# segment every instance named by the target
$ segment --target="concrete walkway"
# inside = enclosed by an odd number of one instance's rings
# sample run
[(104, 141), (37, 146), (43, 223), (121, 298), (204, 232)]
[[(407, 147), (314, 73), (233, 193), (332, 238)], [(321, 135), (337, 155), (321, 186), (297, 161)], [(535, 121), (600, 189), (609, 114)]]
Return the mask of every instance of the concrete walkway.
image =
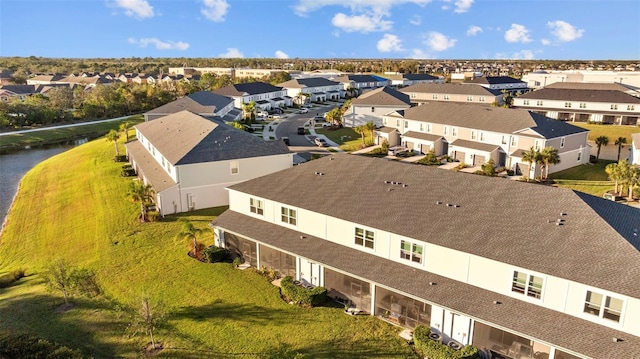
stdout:
[(309, 132), (308, 138), (311, 137), (310, 141), (311, 140), (317, 138), (323, 138), (327, 143), (329, 148), (335, 151), (336, 152), (344, 152), (343, 150), (339, 148), (339, 145), (324, 135), (320, 134), (317, 134), (315, 130), (315, 126), (310, 126), (310, 121), (306, 122), (305, 124), (305, 128), (308, 128)]

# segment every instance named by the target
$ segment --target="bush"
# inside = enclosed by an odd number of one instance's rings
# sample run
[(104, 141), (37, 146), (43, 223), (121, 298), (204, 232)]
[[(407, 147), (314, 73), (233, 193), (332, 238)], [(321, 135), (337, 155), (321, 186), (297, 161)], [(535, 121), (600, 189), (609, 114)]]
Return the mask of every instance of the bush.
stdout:
[(282, 295), (288, 300), (302, 306), (314, 307), (323, 304), (327, 299), (327, 292), (326, 288), (318, 286), (311, 289), (308, 289), (294, 284), (292, 276), (286, 276), (281, 281), (281, 287)]
[(0, 276), (0, 288), (5, 288), (10, 286), (17, 281), (22, 278), (25, 277), (25, 270), (23, 269), (19, 269), (11, 272), (7, 274)]
[(413, 332), (413, 338), (416, 351), (421, 354), (422, 357), (427, 357), (431, 359), (480, 359), (480, 353), (479, 349), (473, 346), (466, 346), (459, 350), (455, 350), (444, 344), (441, 344), (429, 338), (430, 328), (423, 325), (418, 325)]
[(160, 213), (157, 211), (148, 211), (147, 214), (148, 219), (150, 222), (154, 222), (159, 221), (160, 217)]
[(485, 164), (481, 165), (481, 173), (487, 176), (495, 176), (496, 172), (495, 163), (492, 158), (488, 160)]
[(438, 166), (442, 164), (440, 160), (436, 156), (434, 151), (429, 151), (423, 158), (417, 161), (417, 163), (432, 166)]
[(201, 252), (206, 262), (211, 263), (224, 262), (230, 260), (230, 253), (228, 249), (215, 246), (209, 246)]
[(47, 358), (52, 359), (75, 358), (82, 358), (82, 352), (50, 342), (46, 340), (24, 334), (18, 335), (5, 334), (0, 336), (0, 358)]
[(114, 157), (114, 161), (117, 162), (128, 162), (128, 159), (126, 155), (118, 155)]
[(515, 173), (513, 170), (509, 169), (506, 170), (508, 176), (513, 176)]
[(389, 144), (387, 140), (385, 139), (381, 145), (382, 152), (386, 155), (388, 152), (389, 148)]

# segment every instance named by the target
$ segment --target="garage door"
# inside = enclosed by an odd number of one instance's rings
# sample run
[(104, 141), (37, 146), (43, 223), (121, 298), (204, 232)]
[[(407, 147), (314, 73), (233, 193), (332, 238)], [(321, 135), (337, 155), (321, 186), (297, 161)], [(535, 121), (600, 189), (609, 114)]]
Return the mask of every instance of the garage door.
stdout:
[(420, 151), (424, 154), (426, 154), (432, 150), (432, 146), (431, 145), (421, 144), (420, 149)]
[(486, 162), (485, 157), (486, 156), (474, 155), (474, 160), (472, 165), (475, 166), (480, 166), (484, 164)]
[(412, 142), (407, 141), (405, 144), (405, 146), (409, 151), (413, 151), (414, 147), (414, 143)]
[(455, 151), (455, 155), (454, 158), (458, 161), (463, 163), (465, 162), (465, 158), (466, 154), (465, 152)]

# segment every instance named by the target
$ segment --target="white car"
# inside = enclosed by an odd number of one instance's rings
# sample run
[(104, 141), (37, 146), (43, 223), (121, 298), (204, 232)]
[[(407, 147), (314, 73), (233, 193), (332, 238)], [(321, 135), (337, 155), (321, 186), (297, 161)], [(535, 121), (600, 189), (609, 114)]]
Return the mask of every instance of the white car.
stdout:
[(322, 138), (315, 138), (315, 140), (314, 141), (317, 146), (322, 147), (328, 147), (328, 143)]
[(309, 112), (307, 108), (303, 108), (299, 110), (298, 113), (302, 114), (307, 113)]

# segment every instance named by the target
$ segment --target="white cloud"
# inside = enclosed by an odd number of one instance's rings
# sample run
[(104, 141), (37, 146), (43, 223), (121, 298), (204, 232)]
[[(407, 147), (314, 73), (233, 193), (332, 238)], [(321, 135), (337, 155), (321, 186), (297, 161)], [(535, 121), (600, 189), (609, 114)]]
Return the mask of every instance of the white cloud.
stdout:
[(282, 59), (288, 59), (289, 57), (289, 55), (284, 52), (280, 50), (277, 50), (275, 53), (275, 58)]
[(361, 32), (366, 33), (376, 31), (387, 31), (391, 29), (393, 23), (392, 21), (384, 20), (379, 16), (359, 15), (348, 16), (342, 13), (338, 13), (333, 17), (332, 22), (333, 25), (347, 32)]
[(434, 51), (443, 51), (454, 46), (457, 41), (456, 39), (450, 39), (445, 35), (441, 33), (437, 32), (429, 32), (427, 39), (424, 43), (430, 47)]
[(473, 25), (469, 27), (466, 33), (467, 36), (474, 36), (483, 31), (483, 29), (482, 28), (478, 26)]
[(410, 58), (415, 59), (432, 59), (433, 57), (429, 54), (420, 49), (413, 49), (411, 54)]
[(241, 52), (236, 48), (227, 48), (227, 51), (228, 52), (217, 55), (221, 58), (244, 58), (244, 54)]
[(547, 27), (551, 28), (551, 34), (555, 36), (558, 41), (563, 42), (568, 42), (581, 38), (585, 30), (576, 28), (572, 25), (564, 21), (558, 20), (556, 21), (551, 21), (547, 23)]
[(216, 22), (225, 22), (225, 16), (228, 11), (229, 5), (226, 0), (202, 0), (203, 6), (201, 9), (201, 13), (209, 20)]
[(518, 24), (512, 24), (510, 29), (506, 31), (504, 37), (506, 41), (512, 43), (519, 42), (526, 43), (531, 41), (529, 34), (529, 30), (525, 26)]
[(117, 7), (124, 9), (126, 15), (132, 17), (141, 19), (153, 17), (154, 13), (153, 7), (149, 4), (147, 0), (116, 0), (113, 4)]
[(542, 46), (543, 45), (550, 45), (551, 43), (551, 41), (547, 39), (541, 39)]
[(510, 54), (501, 53), (497, 53), (495, 57), (497, 59), (523, 60), (531, 60), (535, 58), (533, 51), (529, 50), (521, 50), (521, 51), (514, 53)]
[(385, 34), (382, 39), (377, 42), (377, 49), (381, 52), (396, 52), (403, 51), (402, 45), (402, 41), (395, 35), (389, 34)]
[(456, 0), (455, 3), (455, 7), (456, 7), (454, 11), (456, 13), (463, 13), (468, 11), (474, 2), (474, 0)]
[(187, 50), (190, 46), (189, 44), (181, 41), (176, 42), (172, 41), (162, 41), (156, 38), (143, 38), (137, 39), (133, 38), (129, 38), (128, 41), (131, 44), (137, 45), (140, 47), (144, 48), (150, 45), (155, 45), (155, 48), (159, 50), (178, 50), (182, 51)]
[(389, 14), (392, 7), (409, 3), (423, 6), (431, 2), (433, 0), (352, 0), (348, 1), (340, 0), (300, 0), (297, 5), (294, 6), (294, 12), (300, 16), (305, 16), (312, 12), (327, 6), (342, 6), (351, 8), (351, 11), (357, 13), (368, 12)]
[(409, 22), (410, 24), (415, 25), (420, 25), (422, 21), (421, 17), (418, 15), (414, 15), (410, 18)]

